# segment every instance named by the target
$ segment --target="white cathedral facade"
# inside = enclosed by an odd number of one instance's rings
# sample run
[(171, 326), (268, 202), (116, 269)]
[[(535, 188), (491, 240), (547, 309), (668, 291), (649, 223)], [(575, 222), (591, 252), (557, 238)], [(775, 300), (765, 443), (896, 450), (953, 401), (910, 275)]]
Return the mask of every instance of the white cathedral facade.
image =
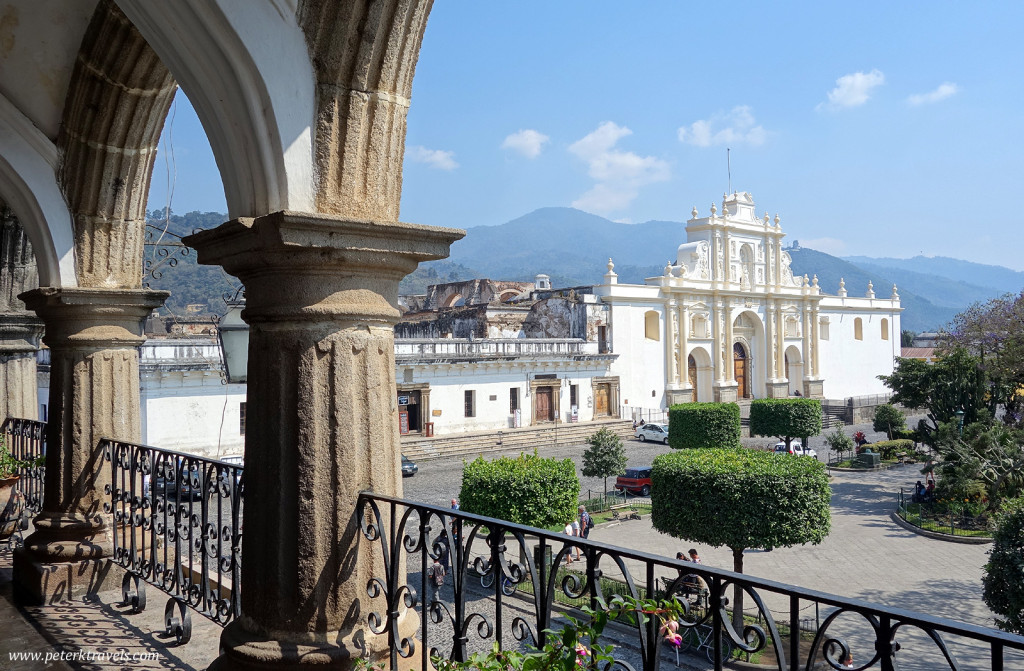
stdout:
[(622, 401), (629, 405), (667, 405), (695, 401), (727, 401), (794, 396), (841, 398), (888, 392), (877, 376), (891, 373), (900, 350), (900, 300), (895, 286), (889, 296), (877, 297), (869, 283), (861, 297), (850, 296), (842, 282), (836, 295), (824, 294), (816, 277), (793, 276), (778, 216), (757, 218), (752, 195), (743, 191), (724, 196), (720, 213), (714, 204), (708, 217), (699, 217), (695, 207), (686, 226), (686, 242), (678, 247), (675, 262), (666, 266), (662, 276), (647, 279), (644, 285), (619, 284), (610, 258), (603, 285), (595, 286), (593, 291), (608, 308), (608, 338), (617, 358), (611, 365), (612, 374), (619, 376)]

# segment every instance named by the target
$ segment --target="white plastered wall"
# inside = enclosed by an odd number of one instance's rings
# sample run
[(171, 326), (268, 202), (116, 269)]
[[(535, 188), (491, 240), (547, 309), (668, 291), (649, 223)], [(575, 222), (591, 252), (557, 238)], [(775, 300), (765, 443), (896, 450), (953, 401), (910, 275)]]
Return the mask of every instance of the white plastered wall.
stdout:
[[(829, 340), (821, 340), (820, 374), (824, 381), (824, 394), (827, 399), (891, 393), (878, 376), (892, 374), (895, 358), (900, 355), (901, 326), (899, 309), (893, 310), (891, 301), (860, 299), (834, 299), (830, 297), (822, 301), (819, 316), (828, 319)], [(855, 321), (858, 317), (862, 320), (863, 340), (855, 339)], [(882, 339), (882, 319), (888, 320), (888, 339)]]

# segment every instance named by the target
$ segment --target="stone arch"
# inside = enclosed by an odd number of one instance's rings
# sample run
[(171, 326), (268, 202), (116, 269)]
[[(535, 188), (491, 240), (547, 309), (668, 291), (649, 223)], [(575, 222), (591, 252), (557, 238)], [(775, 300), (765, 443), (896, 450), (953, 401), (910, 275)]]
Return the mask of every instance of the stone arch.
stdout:
[(694, 388), (694, 401), (701, 402), (713, 402), (713, 366), (711, 356), (705, 347), (700, 346), (692, 348), (687, 358), (689, 376), (689, 370), (692, 364), (694, 370), (696, 381)]
[(58, 163), (58, 152), (53, 143), (26, 117), (4, 97), (0, 94), (0, 195), (12, 210), (31, 241), (41, 285), (71, 288), (77, 284), (74, 255), (74, 234), (70, 215), (55, 176)]
[(521, 292), (517, 290), (513, 289), (509, 289), (501, 292), (498, 298), (499, 302), (504, 303), (517, 297)]
[(141, 288), (145, 231), (145, 207), (153, 164), (163, 124), (177, 87), (170, 73), (129, 20), (111, 0), (101, 0), (84, 36), (73, 71), (57, 145), (63, 158), (58, 175), (74, 223), (76, 267), (80, 286), (98, 288)]
[(445, 308), (459, 307), (465, 304), (465, 300), (461, 293), (455, 292), (448, 296), (445, 300), (443, 306)]
[[(190, 99), (205, 130), (222, 177), (229, 217), (258, 216), (281, 210), (314, 211), (312, 131), (316, 83), (305, 39), (293, 11), (284, 11), (274, 2), (247, 3), (244, 12), (232, 12), (230, 16), (216, 3), (119, 0), (120, 7), (160, 57)], [(181, 49), (181, 35), (190, 35), (190, 49)]]
[(786, 349), (784, 355), (785, 369), (785, 373), (788, 380), (788, 392), (790, 396), (795, 395), (795, 392), (802, 389), (804, 370), (804, 364), (802, 352), (796, 345), (789, 345)]

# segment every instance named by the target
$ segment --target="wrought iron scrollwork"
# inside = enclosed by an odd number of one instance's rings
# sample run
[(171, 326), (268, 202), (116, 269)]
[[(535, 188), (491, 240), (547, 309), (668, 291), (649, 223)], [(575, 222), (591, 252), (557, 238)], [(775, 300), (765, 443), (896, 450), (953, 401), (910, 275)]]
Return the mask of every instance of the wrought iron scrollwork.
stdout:
[(104, 509), (112, 515), (115, 530), (113, 560), (128, 571), (132, 581), (123, 587), (125, 602), (140, 612), (145, 606), (144, 587), (140, 582), (148, 583), (170, 596), (164, 611), (168, 632), (180, 643), (186, 643), (191, 631), (190, 608), (223, 626), (240, 614), (239, 594), (244, 478), (241, 466), (147, 446), (106, 439), (100, 444), (111, 469), (110, 484), (105, 487), (109, 497)]

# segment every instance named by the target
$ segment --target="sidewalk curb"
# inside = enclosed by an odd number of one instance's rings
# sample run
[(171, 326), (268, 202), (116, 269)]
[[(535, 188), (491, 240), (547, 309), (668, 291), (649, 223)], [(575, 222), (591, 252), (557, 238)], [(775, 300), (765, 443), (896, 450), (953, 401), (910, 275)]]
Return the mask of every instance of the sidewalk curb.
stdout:
[(899, 516), (897, 512), (893, 511), (890, 515), (893, 521), (904, 529), (925, 537), (932, 539), (962, 544), (975, 545), (980, 545), (992, 543), (994, 539), (988, 537), (955, 536), (929, 531), (921, 528), (908, 522)]

